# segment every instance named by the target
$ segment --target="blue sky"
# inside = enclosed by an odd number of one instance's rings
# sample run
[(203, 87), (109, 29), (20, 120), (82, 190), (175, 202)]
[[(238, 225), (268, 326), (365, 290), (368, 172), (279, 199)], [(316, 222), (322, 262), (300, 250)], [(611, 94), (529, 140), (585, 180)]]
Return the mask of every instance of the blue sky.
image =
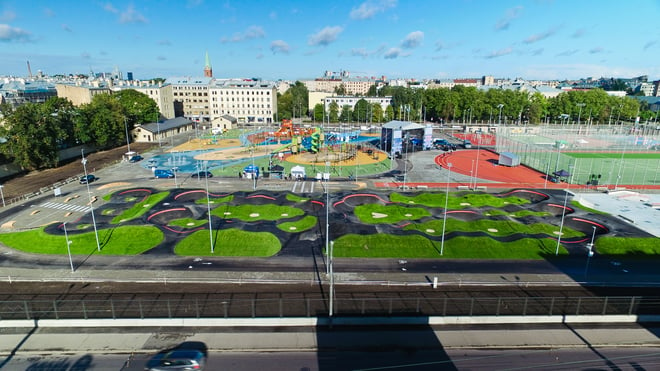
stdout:
[(632, 77), (645, 74), (651, 79), (660, 79), (660, 0), (536, 0), (520, 1), (498, 0), (411, 0), (325, 1), (214, 1), (210, 0), (148, 1), (80, 1), (0, 0), (0, 75), (27, 76), (26, 61), (30, 61), (33, 72), (41, 70), (48, 74), (67, 73), (111, 72), (116, 65), (122, 72), (132, 71), (137, 78), (202, 75), (205, 51), (209, 53), (215, 78), (260, 77), (266, 79), (302, 79), (318, 77), (325, 71), (349, 70), (352, 76), (385, 76), (389, 78), (455, 78), (484, 76), (535, 79), (570, 79), (584, 77)]

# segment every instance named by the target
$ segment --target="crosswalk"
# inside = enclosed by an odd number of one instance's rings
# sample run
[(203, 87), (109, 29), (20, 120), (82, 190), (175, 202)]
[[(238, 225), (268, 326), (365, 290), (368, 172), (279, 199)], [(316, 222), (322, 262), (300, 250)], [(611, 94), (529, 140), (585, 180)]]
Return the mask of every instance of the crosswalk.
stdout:
[(85, 213), (90, 211), (92, 209), (88, 206), (85, 206), (69, 204), (61, 203), (50, 202), (46, 202), (42, 204), (39, 206), (52, 209), (57, 209), (66, 211), (77, 212)]

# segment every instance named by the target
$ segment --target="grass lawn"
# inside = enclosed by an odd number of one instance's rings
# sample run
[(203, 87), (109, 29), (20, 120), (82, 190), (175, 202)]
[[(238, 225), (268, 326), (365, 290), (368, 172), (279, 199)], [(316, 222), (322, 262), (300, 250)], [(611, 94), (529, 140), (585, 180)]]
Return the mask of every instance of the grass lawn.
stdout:
[[(497, 236), (506, 236), (514, 234), (545, 234), (552, 237), (556, 237), (559, 227), (544, 223), (526, 224), (500, 220), (480, 219), (468, 222), (451, 218), (447, 218), (446, 229), (446, 234), (454, 231), (469, 232), (483, 232), (490, 235)], [(423, 223), (409, 224), (403, 230), (416, 230), (434, 236), (440, 236), (442, 232), (443, 220), (434, 220)], [(572, 229), (564, 225), (562, 232), (562, 238), (567, 238), (585, 236), (580, 232)]]
[(248, 222), (262, 220), (268, 220), (272, 221), (287, 218), (304, 215), (304, 211), (298, 208), (287, 206), (282, 206), (271, 204), (256, 205), (250, 204), (246, 204), (242, 205), (229, 205), (218, 207), (212, 210), (212, 215), (227, 219), (239, 219)]
[(286, 195), (286, 199), (293, 202), (305, 202), (310, 200), (310, 198), (306, 197), (302, 197), (291, 193), (287, 193)]
[[(404, 236), (376, 235), (359, 235), (351, 234), (342, 236), (334, 241), (333, 256), (338, 257), (375, 258), (450, 258), (459, 259), (464, 258), (475, 259), (543, 259), (550, 255), (554, 255), (557, 242), (550, 239), (525, 239), (504, 243), (499, 242), (487, 237), (459, 237), (445, 240), (443, 255), (440, 256), (441, 242), (430, 240), (418, 235)], [(566, 250), (560, 245), (560, 254), (567, 254)]]
[(397, 205), (365, 204), (354, 207), (354, 212), (361, 222), (371, 224), (390, 224), (397, 223), (401, 221), (412, 220), (416, 220), (431, 215), (427, 209), (419, 207), (408, 207)]
[(205, 219), (201, 220), (189, 218), (182, 218), (180, 219), (170, 220), (167, 225), (170, 226), (175, 226), (185, 228), (195, 228), (197, 227), (208, 223), (208, 220)]
[(645, 258), (651, 255), (660, 255), (660, 238), (652, 238), (606, 237), (607, 236), (598, 238), (595, 242), (596, 251), (600, 254), (605, 255), (627, 255), (630, 257), (640, 256)]
[[(111, 229), (98, 230), (101, 251), (97, 252), (96, 238), (94, 232), (78, 234), (68, 234), (72, 254), (81, 255), (97, 254), (104, 255), (135, 255), (140, 254), (154, 247), (163, 241), (164, 237), (163, 233), (155, 226), (121, 226)], [(67, 254), (66, 240), (64, 235), (54, 235), (45, 233), (43, 228), (33, 230), (4, 234), (0, 234), (0, 242), (12, 248), (26, 252), (44, 254)]]
[[(496, 197), (490, 194), (471, 193), (459, 196), (454, 193), (449, 193), (449, 198), (447, 205), (448, 209), (462, 209), (470, 206), (475, 207), (491, 206), (492, 207), (502, 207), (508, 204), (513, 204), (519, 205), (531, 203), (523, 198), (513, 196), (505, 197)], [(396, 193), (392, 193), (389, 198), (393, 202), (405, 203), (410, 205), (415, 204), (431, 207), (440, 207), (444, 208), (445, 204), (445, 193), (423, 193), (413, 196), (409, 196)]]
[(310, 229), (317, 225), (317, 218), (309, 215), (297, 221), (289, 222), (284, 222), (277, 225), (280, 230), (290, 233), (299, 233)]
[(514, 212), (508, 212), (504, 210), (496, 209), (491, 209), (483, 212), (483, 216), (490, 216), (507, 215), (516, 218), (520, 218), (528, 216), (537, 216), (541, 217), (550, 216), (552, 215), (548, 212), (538, 211), (525, 210), (521, 210)]
[(121, 214), (117, 216), (112, 219), (111, 223), (115, 224), (134, 219), (143, 215), (152, 207), (156, 204), (160, 202), (169, 195), (169, 192), (161, 192), (149, 195), (144, 201), (137, 203), (132, 207), (128, 209)]
[[(607, 159), (621, 159), (621, 152), (596, 153), (592, 152), (563, 152), (561, 153), (574, 158), (584, 158)], [(625, 159), (660, 159), (660, 153), (650, 153), (628, 152), (624, 152)]]
[(233, 194), (228, 196), (220, 197), (214, 197), (212, 196), (207, 198), (206, 196), (195, 200), (195, 204), (207, 204), (207, 202), (211, 204), (219, 204), (231, 202), (234, 198)]
[(267, 257), (275, 255), (281, 248), (281, 244), (275, 235), (267, 232), (249, 232), (237, 229), (227, 229), (225, 230), (213, 231), (215, 241), (214, 254), (210, 250), (210, 236), (208, 230), (202, 230), (194, 232), (176, 245), (175, 252), (177, 255), (188, 256), (223, 256), (246, 257)]

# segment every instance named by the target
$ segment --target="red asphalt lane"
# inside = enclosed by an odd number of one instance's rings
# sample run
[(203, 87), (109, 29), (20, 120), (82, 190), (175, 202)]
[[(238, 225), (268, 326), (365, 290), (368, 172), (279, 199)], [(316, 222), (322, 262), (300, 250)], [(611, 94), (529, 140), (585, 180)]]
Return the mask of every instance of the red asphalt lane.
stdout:
[[(602, 190), (607, 189), (613, 190), (615, 185), (599, 186), (588, 186), (580, 184), (556, 183), (545, 181), (545, 174), (523, 165), (512, 167), (498, 165), (499, 155), (489, 150), (483, 149), (471, 149), (451, 152), (446, 152), (435, 157), (434, 161), (438, 166), (447, 169), (451, 163), (451, 171), (477, 179), (475, 183), (470, 184), (469, 180), (465, 182), (450, 182), (449, 187), (468, 186), (495, 188), (528, 188), (569, 189), (577, 191), (592, 189)], [(436, 182), (406, 182), (406, 187), (417, 188), (446, 188), (448, 184)], [(637, 185), (619, 184), (618, 189), (635, 190), (646, 190), (651, 189), (660, 190), (660, 185)], [(402, 186), (401, 182), (375, 182), (376, 187), (389, 187), (398, 188)], [(483, 183), (478, 180), (487, 180), (492, 182)]]

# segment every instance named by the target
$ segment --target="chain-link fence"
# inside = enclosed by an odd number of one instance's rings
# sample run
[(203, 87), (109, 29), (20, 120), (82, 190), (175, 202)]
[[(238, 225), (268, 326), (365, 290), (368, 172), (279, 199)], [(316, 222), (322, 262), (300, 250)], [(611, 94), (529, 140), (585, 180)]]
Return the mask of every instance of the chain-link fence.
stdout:
[[(329, 315), (329, 302), (327, 298), (274, 298), (267, 299), (260, 298), (248, 299), (145, 299), (123, 300), (116, 299), (100, 300), (25, 300), (0, 302), (0, 320), (65, 319), (172, 318), (230, 318), (319, 317)], [(340, 297), (333, 301), (334, 316), (448, 316), (569, 315), (638, 315), (659, 313), (660, 297), (627, 296), (623, 297), (545, 297), (447, 298), (358, 298)]]

